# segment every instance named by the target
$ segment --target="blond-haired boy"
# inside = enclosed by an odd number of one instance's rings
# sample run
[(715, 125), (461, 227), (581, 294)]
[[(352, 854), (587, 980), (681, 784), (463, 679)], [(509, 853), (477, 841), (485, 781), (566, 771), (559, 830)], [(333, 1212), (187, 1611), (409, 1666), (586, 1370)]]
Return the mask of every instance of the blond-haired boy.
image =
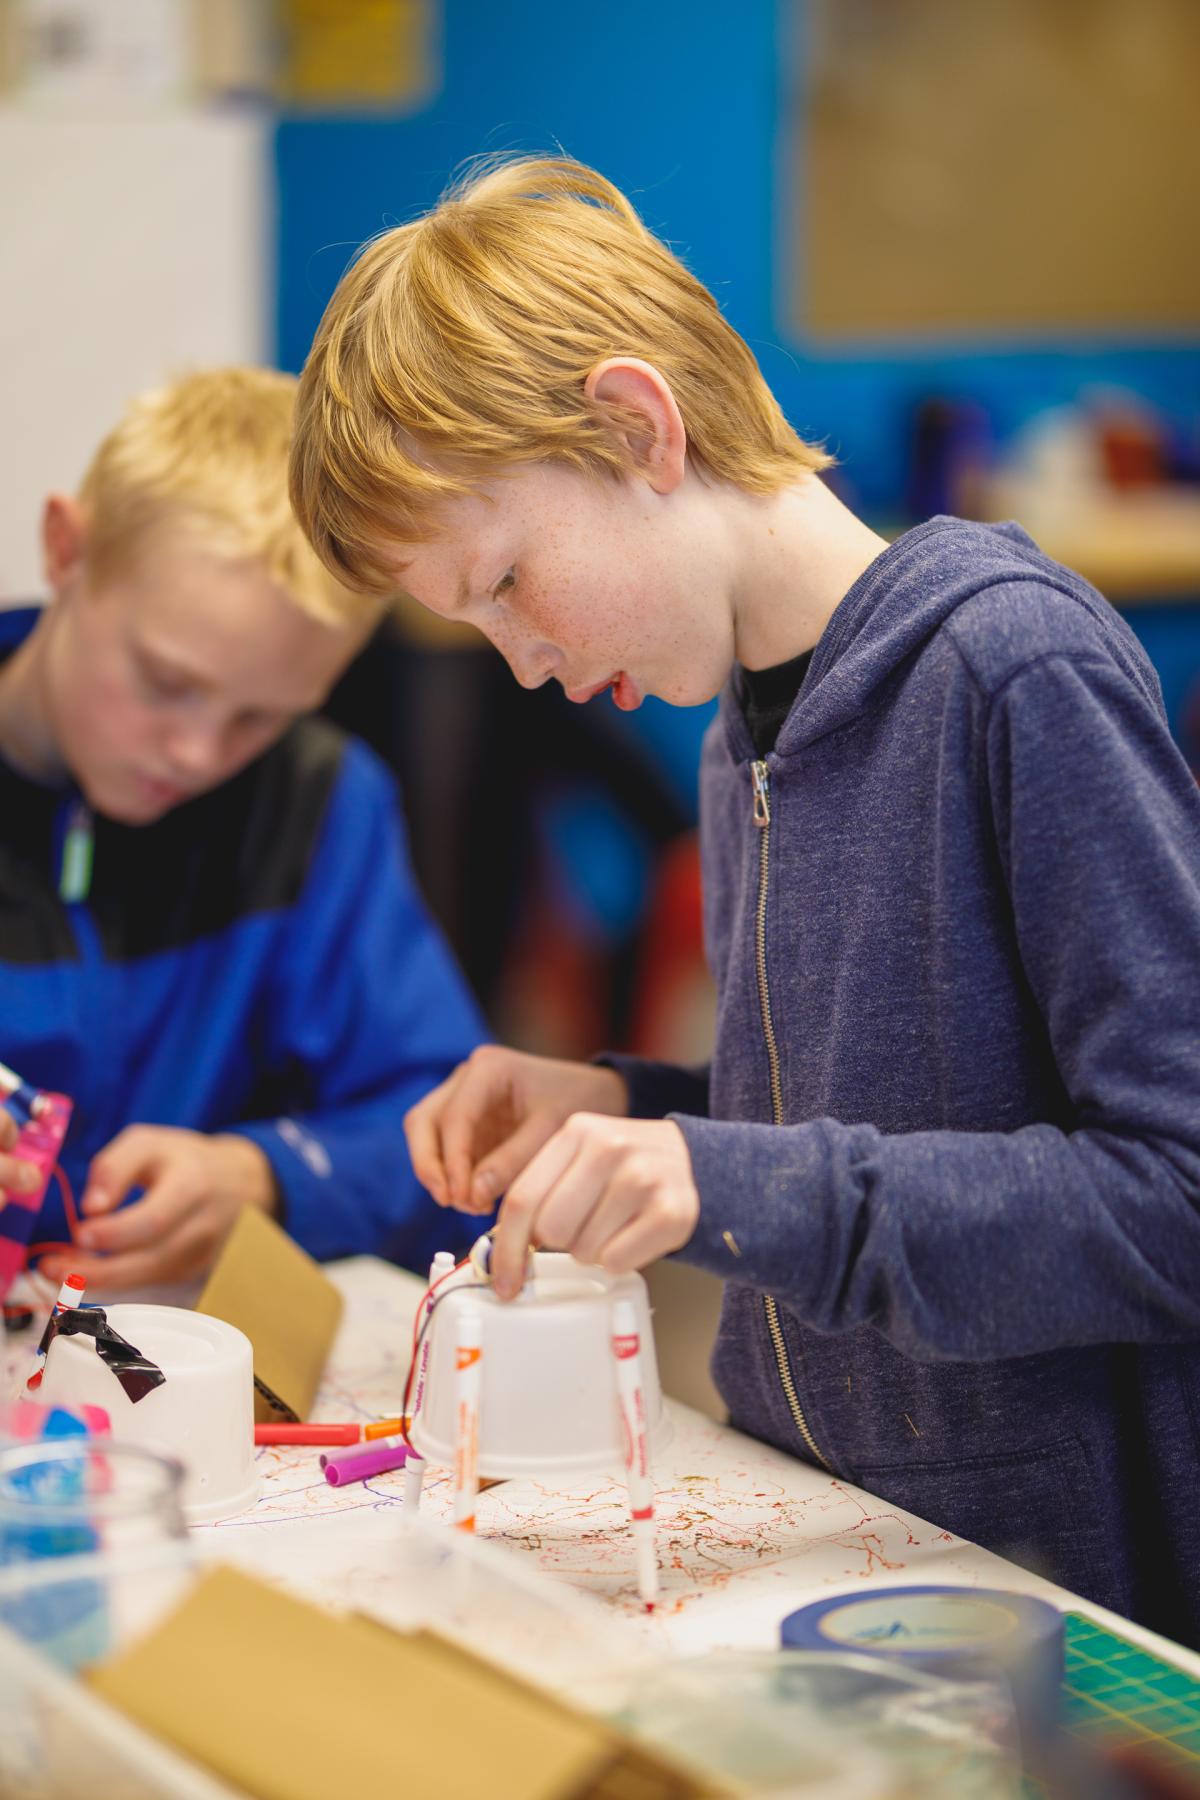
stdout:
[(368, 590), (399, 581), (427, 607), (476, 622), (528, 686), (555, 677), (580, 702), (608, 688), (623, 708), (651, 693), (683, 705), (722, 695), (701, 768), (706, 931), (720, 1001), (712, 1063), (696, 1072), (614, 1058), (591, 1068), (482, 1049), (411, 1114), (415, 1169), (443, 1205), (501, 1208), (493, 1266), (500, 1293), (516, 1291), (530, 1239), (623, 1270), (673, 1251), (727, 1278), (714, 1370), (736, 1424), (942, 1525), (1022, 1559), (1081, 1592), (1193, 1641), (1200, 1632), (1200, 1518), (1194, 1503), (1200, 1399), (1200, 797), (1167, 732), (1156, 677), (1132, 634), (1087, 583), (1042, 555), (1021, 529), (935, 518), (889, 545), (848, 512), (818, 477), (824, 457), (793, 435), (717, 304), (594, 171), (553, 159), (501, 167), (370, 246), (334, 295), (303, 377), (291, 485), (299, 516), (327, 567)]
[[(196, 373), (136, 400), (97, 451), (76, 496), (51, 495), (42, 521), (49, 606), (0, 614), (0, 800), (5, 829), (0, 871), (0, 1035), (5, 1055), (30, 1083), (70, 1093), (76, 1109), (62, 1163), (81, 1199), (80, 1247), (46, 1256), (47, 1274), (78, 1268), (96, 1289), (192, 1276), (207, 1267), (241, 1205), (277, 1212), (297, 1239), (320, 1256), (372, 1249), (421, 1266), (444, 1231), (416, 1185), (401, 1142), (403, 1112), (481, 1038), (476, 1012), (413, 887), (392, 781), (366, 749), (306, 714), (320, 704), (380, 613), (329, 576), (307, 545), (288, 504), (286, 474), (297, 384), (281, 373), (235, 368)], [(52, 1196), (36, 1229), (39, 1239), (63, 1240), (67, 1219)]]

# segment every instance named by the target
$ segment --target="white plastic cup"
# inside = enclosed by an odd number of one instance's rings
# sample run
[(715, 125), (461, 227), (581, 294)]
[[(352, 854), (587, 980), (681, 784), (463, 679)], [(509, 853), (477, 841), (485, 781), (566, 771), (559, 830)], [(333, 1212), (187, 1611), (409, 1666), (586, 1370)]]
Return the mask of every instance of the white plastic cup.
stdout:
[(612, 1308), (615, 1298), (628, 1299), (634, 1307), (641, 1344), (641, 1370), (651, 1453), (666, 1443), (671, 1431), (662, 1401), (646, 1286), (640, 1275), (613, 1276), (559, 1253), (540, 1252), (534, 1257), (532, 1277), (519, 1299), (503, 1303), (466, 1269), (444, 1289), (428, 1327), (429, 1354), (422, 1407), (409, 1432), (420, 1455), (433, 1465), (454, 1467), (456, 1443), (456, 1351), (462, 1307), (478, 1307), (482, 1318), (483, 1356), (479, 1409), (478, 1474), (489, 1479), (565, 1477), (600, 1470), (624, 1471), (624, 1452), (612, 1344)]
[(148, 1304), (117, 1304), (105, 1309), (110, 1325), (150, 1361), (161, 1368), (166, 1379), (135, 1403), (130, 1401), (115, 1374), (100, 1358), (91, 1337), (58, 1335), (49, 1346), (38, 1402), (75, 1411), (83, 1404), (102, 1405), (110, 1415), (113, 1442), (134, 1443), (178, 1459), (184, 1469), (181, 1507), (187, 1524), (204, 1524), (236, 1515), (256, 1503), (261, 1485), (255, 1464), (253, 1362), (252, 1346), (243, 1332), (221, 1320), (182, 1308)]

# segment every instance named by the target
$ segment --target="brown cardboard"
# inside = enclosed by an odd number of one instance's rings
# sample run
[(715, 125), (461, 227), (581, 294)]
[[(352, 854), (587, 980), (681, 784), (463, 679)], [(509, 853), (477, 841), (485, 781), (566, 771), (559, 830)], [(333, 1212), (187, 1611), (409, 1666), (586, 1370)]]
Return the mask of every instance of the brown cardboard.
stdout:
[(137, 1645), (85, 1676), (96, 1693), (257, 1800), (432, 1800), (640, 1800), (694, 1800), (718, 1793), (667, 1760), (628, 1742), (599, 1721), (574, 1711), (431, 1633), (401, 1635), (367, 1619), (335, 1617), (229, 1567), (207, 1572), (175, 1614)]
[(196, 1310), (232, 1324), (244, 1332), (254, 1348), (255, 1420), (308, 1419), (342, 1312), (342, 1296), (315, 1261), (292, 1240), (275, 1221), (255, 1207), (244, 1207), (197, 1302)]

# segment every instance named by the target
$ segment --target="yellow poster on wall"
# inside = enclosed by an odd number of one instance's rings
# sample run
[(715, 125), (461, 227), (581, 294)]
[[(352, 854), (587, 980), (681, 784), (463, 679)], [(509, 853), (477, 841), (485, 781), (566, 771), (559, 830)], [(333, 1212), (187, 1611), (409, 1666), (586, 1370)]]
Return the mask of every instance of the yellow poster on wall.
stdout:
[(431, 102), (440, 84), (440, 0), (291, 0), (278, 0), (280, 39), (279, 92), (283, 104), (300, 110), (326, 112), (415, 111)]

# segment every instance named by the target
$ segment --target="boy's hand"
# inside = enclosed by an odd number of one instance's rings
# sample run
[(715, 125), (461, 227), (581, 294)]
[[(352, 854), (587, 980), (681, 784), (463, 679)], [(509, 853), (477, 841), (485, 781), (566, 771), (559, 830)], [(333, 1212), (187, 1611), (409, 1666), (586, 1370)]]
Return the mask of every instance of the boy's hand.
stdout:
[(406, 1115), (405, 1126), (415, 1175), (440, 1205), (486, 1214), (556, 1130), (577, 1112), (624, 1116), (629, 1103), (625, 1080), (611, 1069), (546, 1058), (488, 1045), (482, 1046)]
[[(42, 1179), (41, 1173), (35, 1165), (19, 1160), (8, 1153), (16, 1144), (20, 1129), (14, 1117), (4, 1108), (0, 1106), (0, 1189), (31, 1193), (36, 1190)], [(7, 1203), (0, 1192), (0, 1209)]]
[(699, 1219), (700, 1204), (684, 1135), (673, 1122), (618, 1119), (582, 1114), (569, 1118), (508, 1189), (493, 1236), (491, 1267), (495, 1289), (501, 1299), (512, 1299), (522, 1288), (529, 1245), (569, 1252), (580, 1261), (599, 1265), (615, 1275), (630, 1272), (686, 1245)]
[[(268, 1212), (276, 1211), (276, 1189), (269, 1161), (258, 1145), (238, 1135), (208, 1135), (178, 1128), (135, 1125), (123, 1130), (93, 1159), (81, 1203), (82, 1220), (77, 1250), (45, 1258), (42, 1270), (53, 1281), (77, 1270), (92, 1288), (122, 1289), (182, 1280), (208, 1270), (244, 1205), (255, 1205)], [(116, 1212), (131, 1188), (146, 1190), (136, 1203)]]

